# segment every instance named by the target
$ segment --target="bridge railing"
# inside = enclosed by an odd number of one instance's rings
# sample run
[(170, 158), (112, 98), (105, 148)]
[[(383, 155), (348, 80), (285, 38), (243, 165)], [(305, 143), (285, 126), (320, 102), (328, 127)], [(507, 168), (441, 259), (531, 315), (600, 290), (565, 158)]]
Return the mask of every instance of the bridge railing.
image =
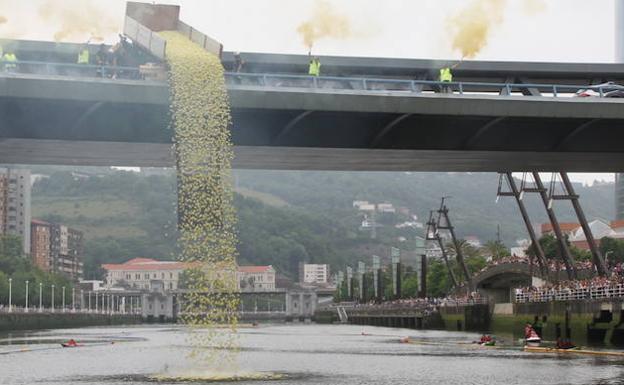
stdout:
[(624, 285), (615, 285), (611, 286), (594, 287), (582, 288), (566, 288), (557, 290), (553, 289), (549, 289), (530, 291), (516, 291), (514, 299), (516, 303), (543, 302), (560, 301), (587, 300), (596, 300), (614, 298), (624, 298)]
[(134, 79), (142, 79), (139, 67), (132, 67), (118, 66), (64, 63), (55, 63), (35, 61), (4, 61), (0, 60), (0, 72), (8, 73), (31, 74), (53, 76), (83, 77), (90, 78), (111, 78)]
[(581, 90), (591, 90), (595, 92), (597, 97), (609, 97), (609, 91), (624, 90), (624, 87), (613, 85), (590, 86), (580, 85), (545, 84), (515, 83), (461, 82), (442, 82), (438, 81), (376, 78), (356, 77), (314, 76), (281, 74), (255, 73), (235, 73), (225, 72), (226, 82), (230, 85), (252, 86), (286, 88), (325, 89), (364, 91), (371, 92), (395, 92), (414, 93), (433, 92), (467, 94), (493, 94), (507, 96), (522, 95), (536, 91), (543, 97), (571, 97)]

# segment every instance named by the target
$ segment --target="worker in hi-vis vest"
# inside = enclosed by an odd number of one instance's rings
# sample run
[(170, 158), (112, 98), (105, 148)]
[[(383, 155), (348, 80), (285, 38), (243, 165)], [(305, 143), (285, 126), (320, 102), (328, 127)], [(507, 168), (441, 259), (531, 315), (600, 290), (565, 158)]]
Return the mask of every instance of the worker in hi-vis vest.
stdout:
[(309, 75), (317, 77), (320, 76), (321, 67), (321, 63), (319, 57), (311, 57), (311, 53), (309, 53), (310, 58), (309, 71)]
[[(459, 64), (459, 62), (451, 67), (448, 65), (440, 69), (439, 74), (439, 81), (445, 83), (452, 83), (453, 81), (453, 75), (452, 70), (456, 68)], [(443, 93), (452, 93), (453, 91), (451, 85), (442, 85), (440, 88)]]
[(84, 46), (78, 54), (77, 64), (81, 64), (88, 65), (90, 62), (90, 53), (88, 47), (89, 46)]
[(11, 51), (7, 51), (2, 57), (3, 66), (5, 71), (8, 72), (13, 72), (17, 69), (17, 65), (16, 63), (18, 60), (16, 54)]

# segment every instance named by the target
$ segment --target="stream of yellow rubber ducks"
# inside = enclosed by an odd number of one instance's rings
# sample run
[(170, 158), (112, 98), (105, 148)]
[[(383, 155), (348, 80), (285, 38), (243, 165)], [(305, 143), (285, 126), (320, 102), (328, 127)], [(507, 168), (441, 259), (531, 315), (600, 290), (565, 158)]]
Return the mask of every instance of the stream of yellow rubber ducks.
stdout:
[(191, 266), (185, 272), (185, 280), (188, 291), (180, 302), (180, 318), (191, 330), (190, 342), (193, 347), (192, 355), (205, 363), (224, 367), (234, 358), (237, 347), (237, 313), (239, 302), (236, 278), (236, 214), (233, 205), (233, 194), (231, 174), (231, 164), (233, 153), (230, 129), (231, 116), (223, 69), (219, 58), (195, 44), (186, 37), (175, 31), (167, 31), (159, 33), (167, 42), (167, 58), (171, 99), (171, 120), (174, 133), (174, 152), (177, 170), (179, 249), (179, 259)]

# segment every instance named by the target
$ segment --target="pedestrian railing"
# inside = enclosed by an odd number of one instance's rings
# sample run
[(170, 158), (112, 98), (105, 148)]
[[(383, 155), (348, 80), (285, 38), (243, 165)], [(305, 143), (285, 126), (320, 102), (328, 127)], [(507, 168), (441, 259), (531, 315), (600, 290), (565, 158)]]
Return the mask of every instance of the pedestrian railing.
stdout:
[(227, 84), (232, 87), (241, 86), (250, 86), (280, 88), (298, 88), (320, 90), (346, 90), (372, 92), (396, 92), (414, 94), (431, 92), (466, 94), (482, 94), (516, 96), (521, 96), (526, 94), (547, 97), (571, 97), (580, 90), (594, 90), (599, 97), (605, 97), (611, 91), (620, 90), (624, 88), (616, 85), (603, 85), (599, 86), (579, 85), (545, 84), (513, 83), (463, 82), (445, 82), (425, 80), (394, 79), (357, 77), (313, 76), (282, 74), (254, 73), (233, 73), (227, 72), (225, 76)]
[[(520, 96), (525, 95), (547, 97), (572, 97), (580, 90), (593, 90), (597, 97), (610, 97), (609, 92), (624, 90), (624, 87), (615, 85), (602, 85), (598, 86), (582, 85), (476, 82), (442, 82), (438, 81), (361, 77), (316, 76), (285, 74), (255, 73), (236, 73), (226, 72), (225, 77), (227, 85), (231, 87), (296, 88), (314, 90), (335, 90), (377, 93), (382, 92), (409, 94), (436, 93), (465, 95), (478, 94), (505, 96)], [(0, 73), (10, 73), (93, 78), (144, 80), (141, 71), (138, 67), (66, 63), (55, 63), (35, 61), (0, 61)]]
[(0, 307), (0, 314), (88, 314), (111, 315), (137, 315), (142, 313), (140, 308), (132, 309), (120, 309), (110, 310), (106, 309), (102, 310), (100, 309), (72, 308), (68, 307), (64, 308), (48, 308), (50, 307), (41, 308), (33, 306), (33, 307), (26, 308), (22, 306), (13, 306), (9, 307), (5, 306)]
[(611, 285), (604, 286), (581, 288), (547, 289), (538, 289), (529, 291), (517, 290), (515, 294), (515, 303), (541, 302), (562, 301), (587, 300), (596, 300), (612, 298), (624, 298), (624, 285)]
[(106, 78), (133, 79), (140, 80), (142, 76), (138, 67), (100, 65), (65, 63), (54, 63), (35, 61), (0, 61), (0, 72), (9, 73), (30, 74), (52, 76), (60, 76), (94, 78)]

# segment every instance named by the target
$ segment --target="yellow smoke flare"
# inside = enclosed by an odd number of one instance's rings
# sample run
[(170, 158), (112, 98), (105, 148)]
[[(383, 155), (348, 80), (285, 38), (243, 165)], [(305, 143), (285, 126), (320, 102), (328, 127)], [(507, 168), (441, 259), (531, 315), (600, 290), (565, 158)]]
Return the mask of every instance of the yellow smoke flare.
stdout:
[(506, 0), (471, 0), (467, 7), (454, 14), (449, 20), (450, 27), (452, 31), (452, 48), (461, 52), (463, 58), (474, 58), (487, 44), (493, 29), (503, 23), (506, 4)]
[(120, 27), (118, 22), (107, 10), (106, 2), (91, 0), (46, 0), (38, 9), (38, 15), (42, 22), (53, 25), (56, 30), (54, 37), (54, 41), (85, 41), (94, 37), (99, 37), (99, 41), (105, 40), (101, 36), (110, 36), (118, 32)]
[(311, 18), (298, 26), (297, 31), (302, 38), (305, 46), (311, 49), (318, 40), (326, 38), (343, 39), (350, 38), (353, 32), (350, 21), (348, 17), (339, 13), (338, 11), (334, 10), (328, 2), (324, 0), (317, 0), (315, 4), (314, 12)]
[(523, 7), (523, 11), (527, 14), (532, 16), (542, 12), (546, 10), (547, 6), (546, 2), (543, 0), (523, 0), (522, 3)]

